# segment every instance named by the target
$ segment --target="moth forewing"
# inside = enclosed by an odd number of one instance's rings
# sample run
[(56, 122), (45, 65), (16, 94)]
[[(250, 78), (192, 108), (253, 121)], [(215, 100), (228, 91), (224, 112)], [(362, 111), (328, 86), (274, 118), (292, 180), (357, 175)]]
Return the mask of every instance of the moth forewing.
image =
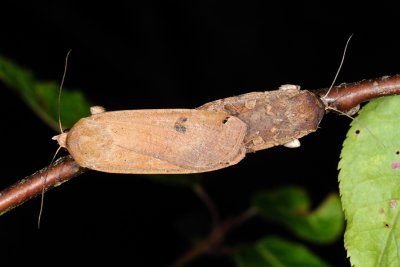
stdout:
[(294, 85), (282, 85), (279, 90), (260, 92), (253, 92), (233, 97), (222, 99), (207, 103), (197, 109), (202, 110), (206, 110), (219, 112), (223, 111), (240, 119), (245, 122), (248, 128), (244, 141), (247, 152), (253, 152), (279, 145), (289, 145), (291, 147), (296, 147), (300, 146), (298, 139), (312, 132), (316, 131), (325, 111), (323, 103), (316, 95), (309, 91), (298, 89), (301, 87)]
[[(162, 109), (158, 110), (133, 110), (106, 112), (83, 118), (76, 123), (66, 135), (66, 140), (64, 145), (80, 166), (104, 172), (119, 173), (155, 174), (162, 173), (193, 173), (210, 171), (224, 168), (237, 163), (244, 157), (246, 151), (243, 142), (246, 132), (246, 124), (239, 119), (224, 112), (184, 109)], [(64, 136), (59, 136), (57, 140), (63, 140)]]

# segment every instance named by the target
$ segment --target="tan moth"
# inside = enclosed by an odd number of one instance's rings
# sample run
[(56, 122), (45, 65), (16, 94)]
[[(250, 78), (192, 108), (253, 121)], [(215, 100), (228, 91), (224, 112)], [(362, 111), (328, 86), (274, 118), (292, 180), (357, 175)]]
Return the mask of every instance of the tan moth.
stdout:
[(72, 127), (68, 133), (63, 133), (55, 137), (61, 147), (65, 147), (80, 166), (104, 172), (118, 173), (156, 174), (163, 173), (191, 173), (211, 171), (227, 167), (238, 163), (244, 156), (246, 152), (243, 140), (246, 133), (246, 124), (239, 119), (226, 113), (191, 109), (152, 109), (148, 110), (129, 110), (95, 113), (91, 116), (80, 120)]

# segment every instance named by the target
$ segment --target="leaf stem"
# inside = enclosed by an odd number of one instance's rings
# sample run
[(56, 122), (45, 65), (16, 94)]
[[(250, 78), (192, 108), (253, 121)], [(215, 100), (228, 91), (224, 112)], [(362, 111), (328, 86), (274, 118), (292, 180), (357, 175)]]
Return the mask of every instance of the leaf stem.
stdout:
[(254, 208), (250, 208), (236, 217), (231, 219), (227, 219), (226, 221), (222, 222), (214, 227), (207, 237), (203, 240), (199, 242), (177, 259), (174, 263), (169, 266), (173, 267), (182, 267), (193, 261), (202, 255), (206, 253), (210, 252), (215, 249), (218, 250), (221, 244), (224, 240), (229, 231), (239, 226), (243, 223), (257, 214), (257, 210)]
[(195, 184), (193, 187), (193, 189), (196, 195), (201, 199), (208, 209), (210, 214), (213, 225), (214, 226), (218, 225), (220, 221), (220, 216), (217, 208), (214, 201), (212, 199), (208, 193), (204, 190), (203, 186), (199, 184)]

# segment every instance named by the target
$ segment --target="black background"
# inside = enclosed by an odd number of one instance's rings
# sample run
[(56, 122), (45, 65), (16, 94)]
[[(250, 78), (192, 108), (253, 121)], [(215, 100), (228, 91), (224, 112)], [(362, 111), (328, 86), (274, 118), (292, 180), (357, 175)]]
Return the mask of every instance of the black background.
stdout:
[[(153, 108), (193, 108), (212, 100), (253, 91), (271, 90), (282, 84), (299, 84), (305, 89), (316, 89), (330, 85), (337, 70), (347, 38), (354, 33), (345, 62), (337, 82), (351, 82), (399, 73), (400, 46), (398, 14), (393, 6), (380, 4), (356, 6), (324, 3), (270, 4), (266, 1), (232, 2), (228, 4), (211, 1), (170, 1), (106, 2), (60, 1), (38, 2), (2, 1), (0, 5), (0, 54), (34, 71), (37, 77), (44, 80), (61, 80), (65, 55), (72, 48), (65, 86), (72, 88), (80, 88), (91, 101), (110, 110)], [(89, 172), (47, 193), (41, 230), (36, 225), (40, 199), (35, 199), (0, 217), (0, 255), (2, 264), (56, 265), (117, 266), (166, 266), (190, 246), (181, 234), (177, 222), (183, 215), (204, 216), (208, 211), (189, 188), (158, 184), (134, 175), (118, 175)], [(328, 193), (337, 191), (337, 165), (341, 148), (350, 120), (342, 116), (328, 115), (317, 132), (302, 139), (302, 147), (298, 149), (274, 148), (249, 155), (238, 165), (222, 170), (204, 174), (205, 188), (215, 200), (224, 218), (234, 216), (248, 207), (250, 196), (259, 190), (290, 184), (304, 186), (318, 204)], [(0, 84), (2, 174), (0, 180), (0, 188), (4, 188), (48, 164), (57, 146), (50, 138), (56, 133), (43, 123), (11, 90)], [(283, 229), (254, 218), (229, 236), (227, 243), (249, 242), (270, 234), (282, 234), (291, 239), (297, 239)], [(334, 266), (348, 266), (342, 240), (331, 246), (309, 246)], [(230, 260), (224, 257), (208, 256), (196, 262), (191, 266), (234, 266)]]

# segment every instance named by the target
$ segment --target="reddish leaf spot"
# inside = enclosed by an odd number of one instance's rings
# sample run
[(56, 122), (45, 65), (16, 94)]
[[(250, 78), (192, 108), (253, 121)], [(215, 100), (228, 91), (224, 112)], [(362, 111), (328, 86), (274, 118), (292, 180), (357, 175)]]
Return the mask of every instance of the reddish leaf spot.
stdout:
[(392, 208), (392, 209), (396, 207), (397, 203), (397, 200), (396, 199), (392, 199), (390, 202), (390, 208)]
[(393, 169), (399, 169), (400, 167), (400, 162), (392, 162), (391, 167)]

